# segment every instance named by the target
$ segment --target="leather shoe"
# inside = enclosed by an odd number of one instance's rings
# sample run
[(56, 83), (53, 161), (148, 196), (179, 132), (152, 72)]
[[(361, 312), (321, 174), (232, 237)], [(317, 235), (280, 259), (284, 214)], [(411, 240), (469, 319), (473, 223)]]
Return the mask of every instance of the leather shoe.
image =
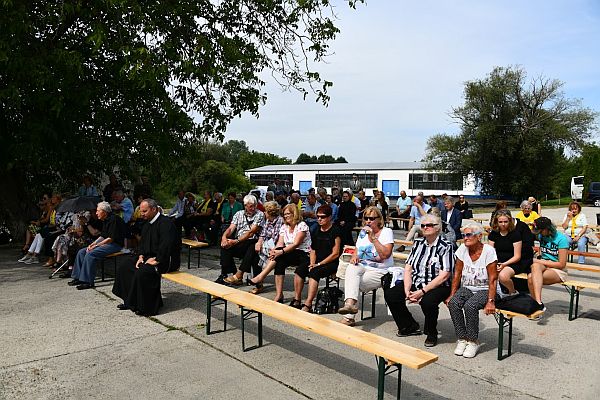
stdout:
[(117, 304), (117, 309), (122, 310), (129, 310), (129, 306), (128, 308), (125, 304), (119, 304), (118, 306)]
[(66, 283), (70, 286), (76, 286), (81, 284), (82, 282), (77, 279), (74, 279)]
[(93, 289), (95, 286), (88, 283), (82, 283), (77, 286), (77, 290), (82, 290)]
[(415, 325), (408, 327), (402, 329), (398, 331), (397, 336), (402, 337), (420, 335), (422, 334), (418, 324), (415, 324)]
[(437, 334), (435, 335), (428, 335), (424, 343), (424, 346), (427, 347), (433, 347), (437, 345), (438, 339)]

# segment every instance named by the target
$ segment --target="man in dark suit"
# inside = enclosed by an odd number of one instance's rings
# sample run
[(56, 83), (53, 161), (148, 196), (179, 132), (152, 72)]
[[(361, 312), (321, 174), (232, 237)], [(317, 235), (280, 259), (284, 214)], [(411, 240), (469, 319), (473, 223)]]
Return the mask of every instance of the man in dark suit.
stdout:
[(444, 207), (445, 209), (441, 211), (441, 219), (444, 227), (444, 231), (448, 231), (453, 230), (449, 233), (454, 233), (455, 237), (455, 241), (461, 238), (461, 234), (460, 229), (462, 225), (462, 215), (460, 211), (454, 207), (454, 199), (448, 196), (444, 201)]
[(121, 310), (129, 309), (140, 315), (149, 316), (157, 314), (159, 309), (163, 304), (160, 290), (161, 280), (161, 274), (174, 271), (179, 269), (181, 244), (181, 239), (172, 220), (160, 213), (156, 201), (152, 199), (145, 199), (140, 204), (141, 217), (148, 222), (142, 228), (138, 257), (127, 257), (119, 265), (112, 292), (117, 296), (123, 299), (124, 303), (117, 306)]

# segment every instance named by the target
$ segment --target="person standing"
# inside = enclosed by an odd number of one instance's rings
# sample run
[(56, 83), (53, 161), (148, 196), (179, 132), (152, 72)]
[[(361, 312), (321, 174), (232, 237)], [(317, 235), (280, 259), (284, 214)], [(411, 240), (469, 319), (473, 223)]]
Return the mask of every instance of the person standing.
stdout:
[(357, 194), (359, 191), (363, 190), (363, 186), (356, 173), (354, 173), (353, 172), (351, 181), (349, 183), (349, 187), (353, 194)]
[(180, 233), (171, 219), (161, 214), (155, 199), (144, 199), (140, 204), (141, 218), (147, 221), (142, 228), (139, 250), (139, 256), (128, 257), (119, 266), (112, 291), (115, 295), (121, 298), (124, 302), (116, 307), (121, 310), (130, 310), (139, 315), (150, 316), (158, 314), (159, 309), (163, 304), (160, 288), (161, 284), (161, 274), (179, 270), (180, 262), (181, 241)]

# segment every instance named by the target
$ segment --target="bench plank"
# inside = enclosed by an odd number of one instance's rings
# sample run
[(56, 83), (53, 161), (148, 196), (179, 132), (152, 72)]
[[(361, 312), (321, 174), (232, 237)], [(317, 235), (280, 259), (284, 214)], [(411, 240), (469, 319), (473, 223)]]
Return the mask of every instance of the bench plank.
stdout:
[(176, 271), (170, 273), (162, 274), (162, 277), (173, 282), (186, 286), (211, 295), (220, 298), (232, 293), (238, 292), (237, 289), (206, 280), (185, 272)]
[(209, 244), (205, 242), (203, 242), (187, 239), (182, 239), (182, 244), (186, 246), (188, 246), (192, 248), (204, 248), (209, 246)]

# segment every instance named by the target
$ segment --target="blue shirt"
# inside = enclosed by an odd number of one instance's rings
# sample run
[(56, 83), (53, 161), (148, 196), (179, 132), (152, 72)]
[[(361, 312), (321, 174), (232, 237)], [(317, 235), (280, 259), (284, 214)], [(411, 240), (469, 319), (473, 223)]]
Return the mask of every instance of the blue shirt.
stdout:
[[(414, 217), (414, 224), (416, 225), (420, 225), (420, 220), (422, 216), (419, 211), (419, 207), (414, 206), (412, 208), (411, 206), (410, 217)], [(428, 204), (424, 203), (422, 205), (423, 210), (427, 213), (431, 208)]]
[(400, 212), (401, 212), (405, 211), (408, 207), (412, 205), (412, 201), (410, 197), (408, 196), (406, 196), (403, 200), (402, 197), (399, 197), (396, 204)]
[(186, 200), (185, 197), (183, 199), (179, 199), (179, 197), (178, 197), (175, 205), (170, 211), (168, 215), (169, 217), (174, 216), (178, 218), (182, 217), (184, 212), (184, 204)]

